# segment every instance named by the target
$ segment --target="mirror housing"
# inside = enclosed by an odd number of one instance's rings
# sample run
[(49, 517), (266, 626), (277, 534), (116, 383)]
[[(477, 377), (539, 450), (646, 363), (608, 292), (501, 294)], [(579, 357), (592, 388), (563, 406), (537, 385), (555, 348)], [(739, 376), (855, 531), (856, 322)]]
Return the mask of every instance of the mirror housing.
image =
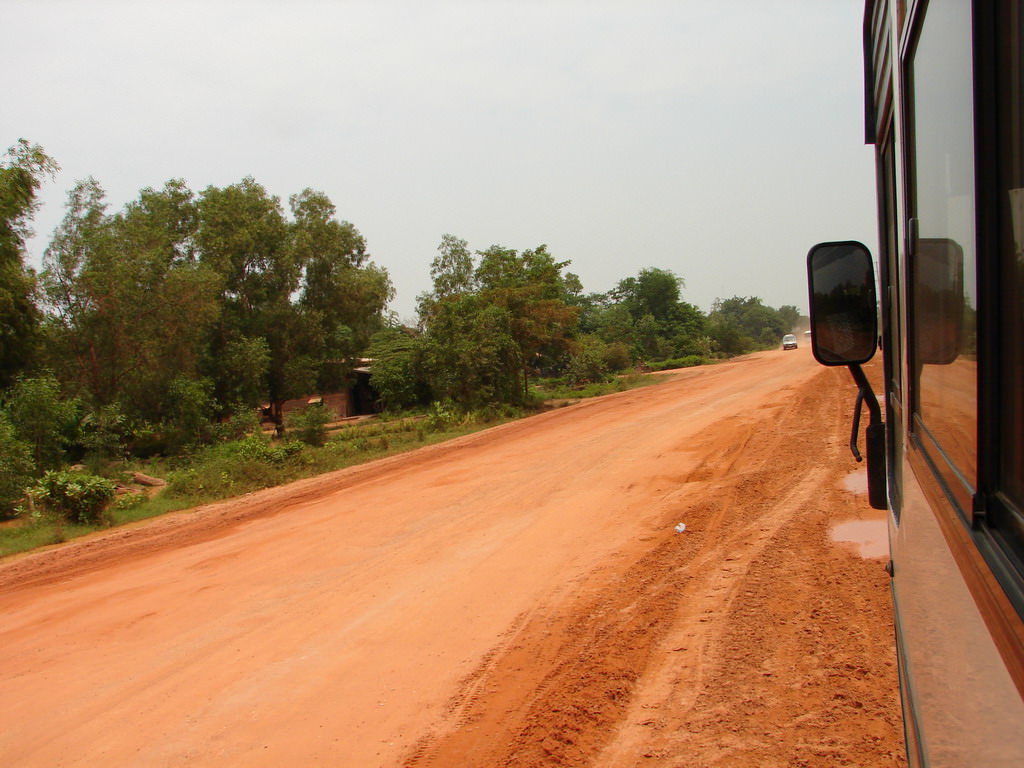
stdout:
[(818, 362), (827, 366), (861, 365), (871, 359), (878, 345), (878, 322), (874, 270), (871, 255), (865, 245), (855, 241), (821, 243), (811, 248), (807, 257), (810, 321), (812, 336), (812, 351)]

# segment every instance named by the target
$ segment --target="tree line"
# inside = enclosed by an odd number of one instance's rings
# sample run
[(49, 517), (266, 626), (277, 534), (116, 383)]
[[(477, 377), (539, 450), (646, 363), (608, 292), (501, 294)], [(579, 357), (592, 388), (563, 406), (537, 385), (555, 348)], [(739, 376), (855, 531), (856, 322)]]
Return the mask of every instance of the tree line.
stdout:
[(286, 207), (253, 178), (195, 193), (181, 179), (143, 190), (119, 211), (111, 211), (101, 185), (93, 178), (78, 181), (68, 193), (65, 214), (48, 243), (38, 273), (26, 264), (26, 245), (41, 183), (60, 168), (41, 148), (21, 139), (0, 161), (0, 507), (10, 502), (27, 479), (82, 457), (172, 453), (230, 432), (251, 429), (256, 406), (269, 404), (271, 418), (280, 424), (286, 399), (346, 390), (361, 359), (372, 358), (372, 380), (385, 408), (402, 409), (444, 400), (465, 409), (531, 402), (530, 382), (537, 377), (561, 377), (572, 382), (595, 381), (632, 367), (700, 361), (774, 344), (798, 322), (796, 307), (771, 308), (755, 297), (718, 300), (708, 315), (680, 298), (684, 280), (667, 270), (647, 267), (606, 293), (585, 293), (579, 279), (543, 245), (520, 251), (496, 245), (474, 253), (460, 237), (444, 234), (430, 268), (433, 289), (418, 297), (416, 326), (404, 326), (386, 311), (394, 292), (387, 270), (371, 261), (366, 242), (354, 225), (341, 219), (327, 195), (309, 188), (288, 197)]

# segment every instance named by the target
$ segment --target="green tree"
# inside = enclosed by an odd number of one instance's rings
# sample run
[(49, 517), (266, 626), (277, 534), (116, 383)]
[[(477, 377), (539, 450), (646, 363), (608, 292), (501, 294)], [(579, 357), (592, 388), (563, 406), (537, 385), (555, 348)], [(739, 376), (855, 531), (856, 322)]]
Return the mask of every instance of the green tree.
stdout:
[(196, 379), (180, 376), (170, 382), (168, 396), (168, 424), (176, 434), (174, 442), (180, 445), (200, 444), (205, 440), (215, 409), (215, 402), (212, 396), (214, 384), (208, 379)]
[(465, 294), (440, 302), (423, 339), (423, 354), (425, 375), (435, 398), (451, 400), (466, 409), (501, 402), (516, 402), (521, 398), (520, 373), (522, 367), (520, 352), (512, 333), (510, 314), (506, 309), (489, 302), (475, 294)]
[(445, 233), (438, 248), (438, 255), (431, 264), (431, 273), (436, 299), (443, 299), (449, 296), (470, 292), (474, 286), (474, 272), (473, 259), (466, 241)]
[(182, 181), (170, 181), (162, 191), (146, 189), (118, 215), (107, 215), (104, 191), (93, 178), (78, 182), (69, 194), (66, 214), (45, 254), (42, 278), (50, 310), (48, 363), (97, 407), (119, 402), (129, 407), (134, 415), (155, 421), (165, 416), (168, 388), (175, 377), (197, 375), (202, 340), (218, 311), (216, 297), (220, 286), (217, 275), (194, 257), (195, 203)]
[(508, 313), (510, 334), (517, 347), (520, 366), (520, 389), (522, 397), (526, 398), (531, 370), (553, 369), (568, 353), (578, 320), (580, 309), (566, 302), (568, 290), (562, 271), (570, 262), (556, 262), (545, 246), (520, 253), (496, 245), (480, 253), (481, 259), (475, 273), (479, 293), (485, 302), (502, 308)]
[(36, 195), (45, 177), (54, 175), (60, 168), (39, 146), (22, 139), (16, 145), (9, 148), (0, 163), (0, 389), (8, 386), (16, 374), (24, 370), (31, 359), (34, 350), (40, 314), (35, 298), (35, 276), (25, 265), (25, 242), (31, 235), (29, 224), (38, 207)]
[(767, 306), (759, 297), (733, 297), (725, 300), (717, 299), (713, 306), (711, 316), (716, 322), (716, 329), (724, 329), (734, 325), (740, 336), (750, 338), (753, 347), (770, 347), (778, 343), (782, 336), (792, 329), (780, 311)]
[(599, 318), (598, 331), (607, 341), (631, 342), (639, 356), (650, 359), (660, 359), (691, 354), (700, 354), (704, 344), (706, 319), (703, 313), (694, 306), (681, 300), (680, 292), (685, 283), (682, 278), (667, 270), (655, 268), (644, 268), (636, 276), (624, 279), (608, 294), (612, 303)]
[(557, 262), (544, 246), (521, 252), (496, 245), (477, 253), (479, 261), (474, 269), (466, 242), (451, 235), (445, 235), (432, 265), (433, 292), (420, 297), (420, 323), (424, 331), (423, 343), (426, 374), (435, 395), (464, 404), (486, 402), (518, 402), (526, 399), (530, 373), (564, 364), (571, 348), (580, 309), (568, 302), (579, 295), (581, 288), (577, 276), (562, 273), (568, 262)]
[(209, 265), (222, 278), (221, 297), (232, 318), (242, 324), (258, 324), (265, 309), (287, 300), (298, 289), (301, 267), (288, 247), (288, 226), (278, 198), (272, 196), (250, 176), (241, 182), (224, 188), (209, 187), (203, 191), (198, 202), (199, 224), (196, 235), (202, 262)]
[(220, 376), (219, 387), (215, 390), (219, 396), (220, 402), (227, 404), (240, 404), (251, 406), (258, 404), (267, 395), (267, 385), (266, 380), (270, 364), (270, 348), (265, 338), (238, 336), (225, 342), (218, 361)]
[(275, 420), (280, 424), (284, 400), (342, 386), (354, 360), (383, 323), (382, 312), (393, 292), (387, 271), (367, 261), (365, 241), (352, 224), (336, 220), (334, 207), (325, 194), (307, 189), (289, 199), (293, 221), (286, 220), (279, 201), (249, 177), (225, 189), (207, 188), (199, 201), (199, 226), (196, 239), (202, 262), (210, 264), (222, 277), (222, 319), (212, 336), (206, 369), (215, 381), (219, 397), (251, 396), (251, 379), (242, 387), (236, 362), (240, 353), (255, 354), (253, 340), (262, 339), (266, 346), (265, 387), (263, 396), (270, 402)]
[(276, 421), (281, 424), (282, 403), (293, 395), (287, 370), (292, 358), (323, 343), (318, 331), (311, 338), (291, 339), (298, 325), (307, 331), (314, 323), (300, 323), (291, 298), (299, 289), (302, 270), (296, 251), (289, 243), (289, 227), (278, 199), (272, 196), (250, 176), (241, 182), (224, 188), (209, 187), (203, 191), (198, 202), (199, 223), (195, 235), (201, 263), (211, 268), (220, 278), (220, 317), (210, 336), (208, 356), (202, 370), (215, 382), (215, 392), (221, 397), (234, 399), (248, 388), (239, 385), (238, 353), (257, 353), (252, 340), (263, 339), (268, 352), (263, 394), (271, 403)]
[(0, 410), (0, 517), (10, 517), (13, 513), (14, 507), (23, 495), (24, 489), (30, 484), (35, 473), (35, 465), (32, 459), (30, 446), (18, 438), (15, 428), (6, 412)]
[(607, 359), (608, 346), (598, 338), (593, 336), (588, 336), (580, 339), (566, 366), (565, 377), (568, 381), (574, 384), (579, 384), (604, 381), (608, 376), (609, 369)]
[(389, 328), (379, 332), (372, 337), (368, 352), (371, 359), (372, 385), (379, 395), (383, 408), (390, 410), (397, 410), (411, 406), (423, 399), (426, 384), (420, 373), (420, 340), (405, 329)]
[(33, 464), (37, 471), (59, 467), (63, 460), (65, 449), (71, 441), (75, 428), (78, 408), (76, 403), (62, 398), (60, 382), (53, 375), (47, 374), (42, 376), (30, 378), (19, 377), (8, 391), (5, 407), (6, 416), (13, 428), (15, 437), (29, 447)]
[(670, 271), (656, 268), (646, 268), (641, 270), (637, 277), (623, 279), (612, 292), (612, 297), (620, 303), (624, 304), (634, 319), (638, 320), (649, 314), (658, 322), (673, 321), (677, 316), (681, 289), (685, 284), (684, 280)]
[(785, 328), (787, 333), (796, 330), (799, 326), (801, 318), (801, 314), (798, 308), (793, 305), (782, 305), (777, 311)]
[(365, 240), (353, 224), (337, 220), (335, 207), (324, 193), (307, 189), (289, 199), (293, 216), (292, 234), (295, 259), (303, 268), (299, 309), (307, 313), (319, 327), (318, 384), (321, 389), (332, 390), (343, 386), (355, 360), (366, 347), (372, 335), (384, 327), (383, 313), (387, 303), (393, 296), (393, 288), (386, 270), (368, 261)]

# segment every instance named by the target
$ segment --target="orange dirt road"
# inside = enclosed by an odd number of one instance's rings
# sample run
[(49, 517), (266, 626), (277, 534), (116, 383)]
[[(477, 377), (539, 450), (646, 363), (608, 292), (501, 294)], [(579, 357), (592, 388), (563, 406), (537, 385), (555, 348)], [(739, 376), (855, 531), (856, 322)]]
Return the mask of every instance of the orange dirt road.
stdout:
[(864, 558), (853, 545), (832, 541), (833, 526), (855, 520), (885, 530), (848, 478), (857, 468), (846, 446), (855, 391), (847, 371), (818, 367), (805, 347), (677, 373), (662, 385), (591, 400), (441, 445), (0, 562), (0, 766), (520, 766), (902, 766), (901, 726), (885, 558)]

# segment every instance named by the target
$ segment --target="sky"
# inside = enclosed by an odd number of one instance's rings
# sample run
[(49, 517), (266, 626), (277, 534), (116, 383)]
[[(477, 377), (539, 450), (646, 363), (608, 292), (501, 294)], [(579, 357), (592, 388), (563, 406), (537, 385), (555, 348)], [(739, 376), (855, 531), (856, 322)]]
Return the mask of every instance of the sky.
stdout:
[(37, 268), (74, 182), (92, 175), (106, 191), (110, 212), (171, 179), (183, 179), (195, 193), (253, 177), (286, 206), (289, 195), (310, 188), (324, 192), (365, 238), (372, 260), (389, 271), (396, 293), (389, 309), (413, 322), (417, 294), (431, 289), (430, 264), (444, 233), (455, 234), (476, 251), (495, 245), (522, 250), (542, 245), (580, 277), (586, 292), (604, 292), (648, 266), (669, 270), (684, 279), (682, 298), (707, 312), (717, 297), (758, 296), (773, 308), (789, 303), (806, 311), (805, 254), (818, 241), (855, 239), (876, 250), (873, 154), (863, 141), (861, 0), (376, 0), (273, 0), (129, 1), (0, 0), (5, 38), (0, 50), (0, 71), (9, 72), (0, 112), (0, 148), (24, 138), (40, 145), (63, 169), (42, 187), (28, 262)]

